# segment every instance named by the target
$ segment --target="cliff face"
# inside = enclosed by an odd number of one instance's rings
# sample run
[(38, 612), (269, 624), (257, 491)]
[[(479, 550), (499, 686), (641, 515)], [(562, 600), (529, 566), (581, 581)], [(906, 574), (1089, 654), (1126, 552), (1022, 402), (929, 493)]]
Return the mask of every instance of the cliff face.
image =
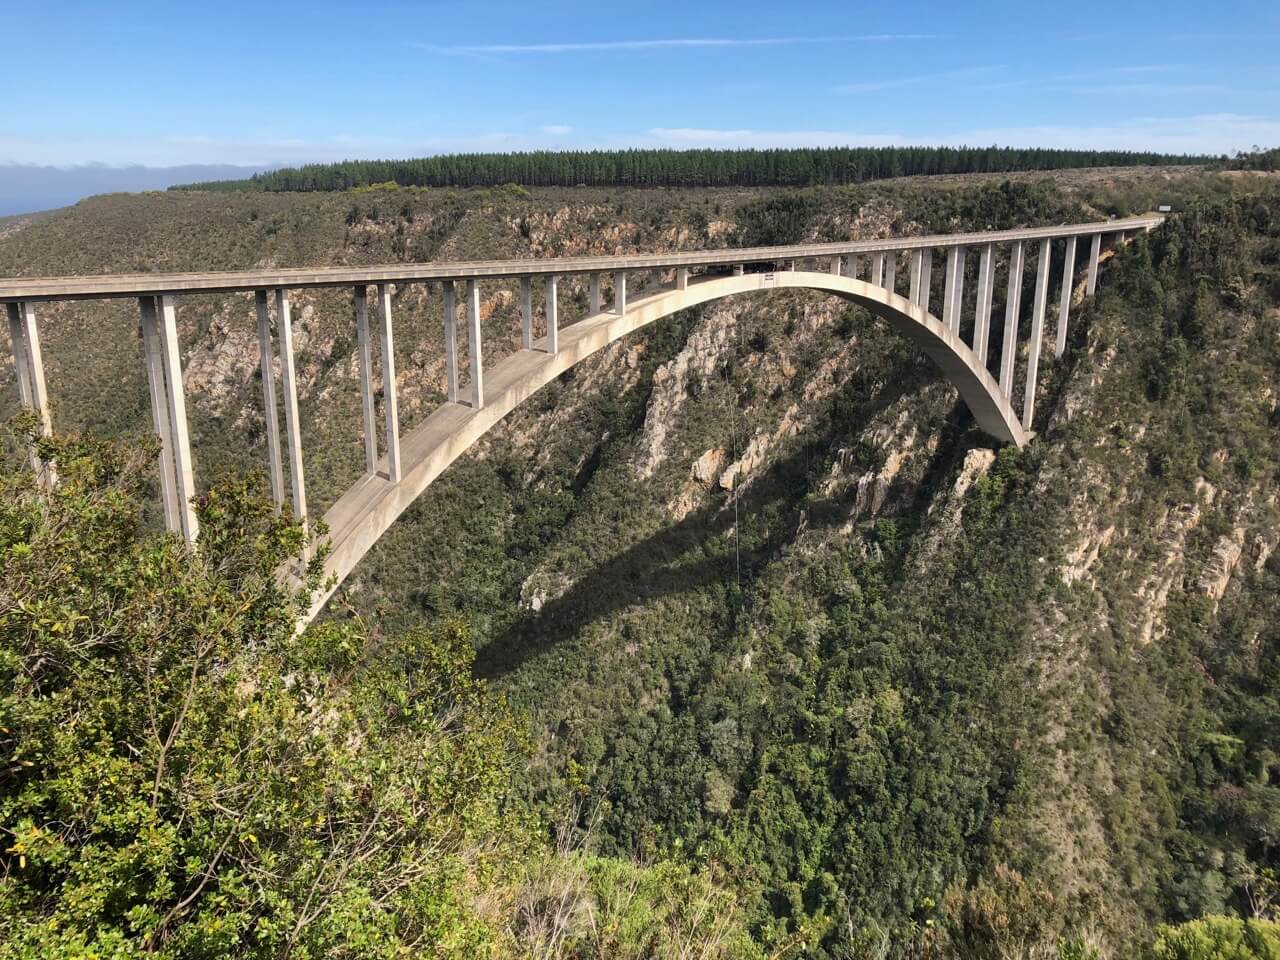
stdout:
[[(1045, 365), (1037, 440), (1024, 452), (994, 447), (925, 359), (861, 312), (817, 295), (774, 292), (691, 310), (596, 357), (526, 404), (437, 482), (376, 547), (340, 594), (333, 610), (404, 622), (466, 613), (481, 639), (479, 666), (527, 712), (537, 745), (525, 786), (554, 809), (585, 798), (605, 852), (677, 851), (719, 862), (742, 891), (760, 937), (777, 938), (809, 916), (831, 921), (824, 949), (853, 951), (870, 924), (892, 927), (905, 945), (1002, 863), (1054, 900), (1043, 936), (1079, 930), (1117, 952), (1153, 920), (1237, 907), (1273, 853), (1266, 811), (1280, 748), (1264, 702), (1276, 692), (1277, 395), (1280, 331), (1273, 236), (1280, 209), (1271, 195), (1235, 201), (1120, 252), (1105, 268), (1101, 296), (1077, 312), (1066, 362)], [(709, 191), (684, 194), (373, 191), (340, 195), (96, 200), (0, 242), (0, 272), (57, 273), (77, 222), (125, 218), (116, 202), (180, 235), (179, 220), (208, 213), (226, 266), (615, 252), (962, 229), (1105, 215), (1117, 193), (1146, 200), (1150, 184), (1138, 173), (1126, 184), (894, 187), (797, 195)], [(202, 475), (263, 461), (250, 302), (194, 298), (181, 308)], [(335, 292), (296, 293), (308, 481), (321, 511), (362, 469), (349, 296)], [(128, 306), (75, 305), (46, 311), (50, 382), (63, 422), (112, 430), (145, 429), (143, 388)], [(410, 428), (444, 397), (438, 289), (409, 287), (395, 291), (401, 416)], [(518, 347), (518, 312), (511, 289), (484, 287), (485, 362)], [(118, 269), (168, 242), (148, 232), (113, 247), (99, 269)], [(1204, 177), (1162, 186), (1192, 196), (1247, 188)], [(560, 285), (565, 323), (585, 312), (586, 292), (577, 281)], [(195, 265), (200, 246), (175, 242), (159, 269)], [(105, 394), (131, 399), (128, 416), (106, 412)]]

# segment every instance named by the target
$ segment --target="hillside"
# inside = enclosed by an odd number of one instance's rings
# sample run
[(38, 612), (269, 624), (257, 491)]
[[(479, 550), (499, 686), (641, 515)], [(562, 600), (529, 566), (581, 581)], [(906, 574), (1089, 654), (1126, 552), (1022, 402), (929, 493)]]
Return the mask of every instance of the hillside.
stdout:
[[(365, 188), (339, 193), (174, 193), (92, 199), (0, 237), (0, 276), (582, 254), (885, 236), (1103, 218), (1174, 202), (1185, 214), (1108, 260), (1100, 297), (1079, 314), (1067, 362), (1049, 372), (1035, 441), (1025, 452), (993, 449), (928, 362), (859, 311), (815, 295), (776, 293), (694, 309), (604, 352), (525, 406), (443, 476), (364, 560), (331, 609), (393, 631), (466, 617), (477, 648), (476, 671), (507, 695), (532, 732), (532, 758), (517, 774), (518, 791), (555, 823), (576, 817), (602, 856), (711, 863), (736, 891), (753, 935), (768, 948), (798, 931), (820, 930), (809, 956), (1006, 956), (981, 946), (1025, 941), (1125, 958), (1150, 942), (1157, 922), (1274, 910), (1280, 801), (1280, 569), (1275, 558), (1280, 467), (1280, 195), (1269, 179), (1186, 170), (1141, 169), (790, 190), (723, 188), (673, 191)], [(200, 480), (264, 462), (250, 299), (192, 297), (179, 310)], [(69, 304), (42, 310), (47, 373), (59, 428), (136, 436), (149, 423), (133, 304)], [(349, 294), (296, 293), (309, 491), (319, 513), (362, 468)], [(411, 428), (443, 398), (438, 288), (395, 291), (401, 418)], [(489, 283), (482, 293), (487, 363), (519, 345), (514, 291)], [(565, 323), (585, 311), (585, 288), (561, 284)], [(14, 410), (11, 370), (0, 402)]]

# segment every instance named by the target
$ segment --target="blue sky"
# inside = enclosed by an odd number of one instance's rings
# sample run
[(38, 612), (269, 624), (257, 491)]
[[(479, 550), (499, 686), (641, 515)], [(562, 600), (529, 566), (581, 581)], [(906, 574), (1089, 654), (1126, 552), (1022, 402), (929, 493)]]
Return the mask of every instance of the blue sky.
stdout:
[(7, 53), (0, 79), (0, 163), (73, 164), (292, 163), (313, 160), (546, 147), (953, 143), (1139, 148), (1219, 152), (1280, 143), (1280, 2), (1049, 3), (774, 2), (367, 2), (78, 2), (2, 0)]

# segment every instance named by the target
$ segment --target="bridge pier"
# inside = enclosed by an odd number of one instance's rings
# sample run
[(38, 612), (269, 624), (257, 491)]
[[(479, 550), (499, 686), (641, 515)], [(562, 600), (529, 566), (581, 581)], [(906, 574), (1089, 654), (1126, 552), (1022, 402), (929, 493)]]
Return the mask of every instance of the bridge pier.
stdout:
[(884, 286), (885, 261), (885, 256), (883, 252), (876, 252), (872, 254), (869, 282), (876, 286)]
[(1031, 338), (1029, 346), (1028, 363), (1024, 397), (1022, 424), (1024, 429), (1030, 430), (1033, 418), (1035, 394), (1038, 376), (1038, 368), (1043, 336), (1043, 330), (1046, 310), (1051, 251), (1050, 240), (1045, 238), (1040, 243), (1037, 266), (1037, 278), (1034, 296)]
[(165, 429), (161, 435), (162, 449), (167, 449), (169, 455), (161, 457), (162, 473), (167, 471), (172, 482), (170, 488), (162, 475), (162, 493), (168, 489), (171, 503), (166, 505), (166, 517), (172, 516), (171, 531), (180, 532), (187, 545), (194, 545), (198, 536), (198, 524), (192, 501), (195, 495), (192, 460), (173, 297), (163, 295), (156, 297), (142, 298), (141, 309), (145, 351), (148, 355), (148, 368), (153, 401), (160, 400), (161, 415), (153, 411), (153, 422)]
[(745, 274), (745, 265), (740, 263), (733, 266), (733, 275), (737, 276), (741, 276)]
[(948, 248), (944, 295), (942, 324), (954, 334), (958, 334), (960, 329), (960, 319), (963, 291), (965, 255), (965, 248), (959, 245)]
[(616, 313), (620, 316), (624, 316), (626, 312), (627, 295), (626, 282), (626, 275), (625, 271), (619, 271), (614, 274), (614, 308)]
[[(288, 290), (278, 287), (275, 291), (277, 315), (277, 330), (280, 343), (280, 360), (286, 431), (286, 441), (294, 517), (306, 530), (308, 525), (301, 437), (301, 428), (296, 385), (296, 361), (293, 343), (290, 304)], [(384, 355), (384, 381), (386, 368), (386, 359)], [(309, 547), (304, 557), (310, 554)]]
[(1095, 233), (1091, 239), (1086, 288), (1086, 297), (1093, 297), (1096, 290), (1098, 271), (1100, 260), (1102, 233)]
[(844, 276), (850, 279), (856, 279), (860, 271), (861, 263), (861, 257), (855, 254), (852, 254), (845, 258), (844, 271)]
[[(254, 291), (255, 311), (257, 320), (263, 400), (263, 414), (267, 437), (269, 476), (273, 502), (278, 513), (282, 509), (285, 497), (278, 407), (274, 366), (274, 352), (268, 295), (266, 290)], [(367, 375), (367, 366), (361, 365), (362, 381)], [(366, 421), (366, 445), (368, 442), (368, 421)], [(145, 303), (141, 309), (147, 310)]]
[(842, 275), (843, 267), (843, 257), (839, 256), (831, 257), (828, 264), (829, 272), (833, 275), (838, 276)]
[(598, 272), (591, 272), (589, 282), (589, 307), (588, 312), (592, 315), (599, 313), (602, 307), (601, 288), (601, 274)]
[(447, 280), (442, 283), (443, 320), (446, 376), (446, 392), (447, 402), (458, 403), (457, 317), (456, 298), (456, 287), (454, 281)]
[[(369, 324), (367, 286), (357, 285), (353, 290), (357, 328), (357, 339), (365, 452), (366, 456), (366, 473), (371, 476), (376, 473), (378, 457), (375, 399), (373, 389), (372, 354)], [(265, 304), (265, 293), (262, 298)], [(272, 408), (274, 419), (274, 404)]]
[(982, 247), (977, 280), (978, 286), (973, 345), (973, 349), (984, 369), (987, 365), (988, 343), (990, 320), (993, 295), (994, 273), (994, 244), (988, 243)]
[[(161, 443), (159, 462), (161, 486), (161, 498), (166, 530), (181, 535), (183, 530), (174, 464), (174, 435), (170, 425), (168, 393), (154, 296), (139, 297), (140, 323), (153, 419), (153, 428)], [(275, 456), (278, 463), (279, 453), (278, 424), (275, 439)]]
[(528, 350), (532, 349), (533, 331), (532, 279), (524, 276), (521, 280), (521, 315), (522, 349)]
[(1013, 381), (1017, 334), (1020, 319), (1023, 278), (1025, 267), (1025, 252), (1024, 241), (1014, 241), (1010, 255), (1000, 374), (1000, 393), (1012, 403)]
[[(34, 307), (30, 302), (6, 304), (9, 330), (21, 405), (34, 411), (38, 418), (40, 434), (47, 437), (51, 432), (51, 418), (43, 368), (43, 362)], [(53, 464), (43, 462), (33, 448), (30, 454), (30, 462), (39, 482), (51, 488), (56, 481), (56, 471)]]
[(885, 288), (891, 293), (895, 292), (897, 263), (898, 255), (898, 251), (891, 251), (886, 253), (885, 265), (884, 284)]
[[(474, 409), (480, 409), (484, 406), (482, 351), (480, 317), (479, 290), (477, 280), (468, 279), (466, 288), (468, 331), (468, 345), (470, 360), (472, 399), (471, 404)], [(549, 326), (548, 335), (552, 345), (551, 353), (556, 352), (554, 327)]]
[(1073, 236), (1067, 240), (1063, 265), (1059, 312), (1055, 344), (1055, 359), (1060, 359), (1065, 352), (1069, 314), (1073, 293), (1074, 269), (1077, 246), (1077, 238)]
[(547, 329), (548, 352), (553, 354), (558, 351), (558, 276), (552, 275), (546, 279), (545, 290), (545, 309)]
[(388, 463), (388, 479), (393, 483), (400, 482), (402, 471), (398, 416), (397, 380), (395, 367), (392, 310), (392, 299), (390, 283), (378, 284), (378, 292), (381, 320), (381, 337), (385, 430), (385, 441)]
[(689, 278), (689, 267), (677, 267), (676, 272), (675, 283), (676, 289), (687, 289)]

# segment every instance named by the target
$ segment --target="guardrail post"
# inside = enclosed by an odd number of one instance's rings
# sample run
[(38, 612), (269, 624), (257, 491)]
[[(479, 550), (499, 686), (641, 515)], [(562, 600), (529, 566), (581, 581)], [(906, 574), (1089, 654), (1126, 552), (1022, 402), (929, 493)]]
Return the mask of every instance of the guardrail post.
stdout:
[(155, 434), (160, 438), (161, 446), (159, 460), (162, 505), (166, 528), (170, 533), (183, 534), (173, 456), (173, 433), (170, 426), (168, 403), (168, 389), (166, 381), (163, 354), (161, 346), (155, 298), (150, 296), (139, 297), (142, 336)]
[(1060, 299), (1060, 305), (1055, 344), (1055, 358), (1060, 359), (1065, 351), (1069, 314), (1073, 293), (1074, 271), (1077, 243), (1077, 238), (1073, 235), (1067, 241), (1062, 272), (1062, 283)]
[(554, 354), (558, 351), (558, 276), (552, 274), (546, 278), (545, 293), (545, 307), (547, 330), (547, 352)]
[(987, 362), (988, 340), (993, 293), (994, 271), (994, 244), (988, 243), (982, 248), (977, 280), (978, 287), (973, 346), (974, 350), (985, 370)]
[[(258, 331), (263, 400), (263, 412), (267, 438), (270, 483), (273, 501), (278, 512), (284, 503), (284, 484), (278, 407), (275, 388), (274, 351), (267, 290), (257, 290), (254, 294)], [(361, 367), (362, 380), (366, 375), (365, 367)]]
[(1012, 404), (1013, 372), (1017, 337), (1021, 308), (1022, 284), (1025, 254), (1024, 241), (1014, 241), (1010, 254), (1009, 269), (1000, 374), (1000, 389), (1005, 398)]
[(479, 293), (478, 282), (474, 279), (468, 279), (466, 289), (468, 329), (468, 342), (471, 371), (472, 405), (474, 409), (481, 409), (483, 405), (483, 380)]
[(457, 318), (456, 299), (456, 289), (453, 281), (447, 280), (442, 283), (443, 316), (446, 372), (446, 389), (447, 401), (451, 403), (458, 402)]
[(1092, 236), (1089, 257), (1086, 290), (1086, 296), (1091, 297), (1095, 294), (1097, 282), (1101, 248), (1102, 234), (1096, 233)]
[(1038, 367), (1045, 316), (1051, 250), (1050, 242), (1047, 238), (1040, 241), (1037, 269), (1037, 278), (1034, 296), (1032, 326), (1024, 400), (1022, 422), (1024, 429), (1031, 429), (1034, 411), (1034, 403), (1038, 374)]
[(179, 521), (184, 538), (189, 545), (194, 545), (198, 535), (198, 523), (192, 502), (195, 495), (192, 460), (176, 323), (175, 302), (173, 296), (163, 295), (158, 298), (159, 338), (167, 387), (168, 409)]
[(521, 280), (521, 294), (522, 348), (528, 350), (532, 348), (533, 330), (532, 279), (524, 276)]

